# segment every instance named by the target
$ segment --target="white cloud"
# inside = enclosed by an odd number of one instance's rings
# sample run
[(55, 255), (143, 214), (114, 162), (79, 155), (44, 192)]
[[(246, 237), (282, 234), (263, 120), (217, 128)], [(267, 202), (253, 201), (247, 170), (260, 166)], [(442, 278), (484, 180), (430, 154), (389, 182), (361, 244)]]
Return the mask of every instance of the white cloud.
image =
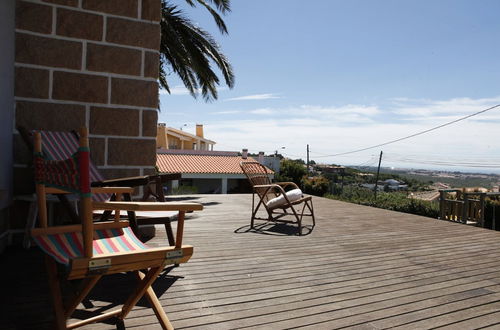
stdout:
[(456, 98), (448, 100), (429, 100), (407, 99), (403, 99), (403, 98), (395, 100), (395, 105), (396, 109), (392, 111), (396, 114), (417, 117), (443, 115), (459, 115), (470, 114), (490, 107), (500, 103), (500, 96), (496, 96), (498, 97), (476, 99), (466, 98)]
[(241, 111), (235, 110), (229, 110), (227, 111), (223, 111), (211, 112), (211, 114), (218, 115), (236, 114), (241, 113)]
[(260, 108), (262, 109), (258, 109), (250, 110), (249, 113), (250, 113), (258, 115), (271, 115), (275, 113), (276, 112), (272, 109), (268, 108)]
[[(417, 101), (405, 99), (401, 107), (384, 110), (376, 106), (350, 105), (339, 107), (331, 107), (304, 105), (299, 107), (278, 109), (266, 108), (252, 110), (250, 113), (267, 114), (258, 118), (250, 117), (213, 122), (207, 122), (205, 126), (211, 134), (209, 138), (215, 140), (218, 144), (235, 146), (237, 149), (246, 148), (253, 152), (262, 150), (271, 151), (285, 145), (284, 154), (305, 158), (306, 143), (310, 145), (312, 159), (329, 163), (358, 164), (369, 160), (381, 150), (388, 155), (383, 160), (384, 166), (412, 166), (391, 154), (407, 156), (414, 160), (442, 159), (458, 163), (465, 159), (476, 160), (489, 160), (500, 157), (500, 146), (496, 143), (499, 139), (498, 121), (500, 117), (500, 108), (434, 131), (396, 143), (363, 152), (341, 157), (320, 157), (324, 155), (331, 155), (373, 146), (417, 133), (491, 106), (491, 102), (497, 98), (475, 100), (465, 98), (440, 101), (426, 101), (427, 107), (422, 104), (418, 107), (429, 116), (404, 115), (409, 108), (406, 104)], [(461, 112), (447, 110), (451, 106)]]
[(243, 96), (225, 99), (225, 101), (234, 101), (253, 100), (259, 100), (274, 99), (281, 98), (281, 97), (275, 94), (270, 93), (266, 93), (264, 94), (256, 94)]

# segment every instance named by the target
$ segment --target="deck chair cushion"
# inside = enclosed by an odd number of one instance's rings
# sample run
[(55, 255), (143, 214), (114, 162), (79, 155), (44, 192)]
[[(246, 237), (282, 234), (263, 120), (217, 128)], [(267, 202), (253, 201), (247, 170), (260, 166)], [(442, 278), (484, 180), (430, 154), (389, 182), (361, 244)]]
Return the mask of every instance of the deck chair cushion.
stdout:
[[(148, 249), (148, 246), (143, 243), (135, 236), (130, 227), (110, 229), (102, 230), (104, 229), (94, 231), (93, 250), (93, 256), (97, 257), (100, 255), (119, 252), (128, 252)], [(83, 257), (83, 239), (81, 231), (65, 233), (37, 236), (33, 238), (39, 247), (46, 253), (54, 258), (58, 262), (67, 266), (71, 258)]]
[[(268, 201), (266, 204), (267, 207), (272, 209), (278, 207), (287, 203), (287, 202), (284, 195), (280, 195), (280, 196), (274, 198)], [(287, 192), (286, 191), (286, 195), (289, 201), (292, 202), (296, 201), (302, 198), (303, 194), (301, 190), (299, 189), (294, 189)]]

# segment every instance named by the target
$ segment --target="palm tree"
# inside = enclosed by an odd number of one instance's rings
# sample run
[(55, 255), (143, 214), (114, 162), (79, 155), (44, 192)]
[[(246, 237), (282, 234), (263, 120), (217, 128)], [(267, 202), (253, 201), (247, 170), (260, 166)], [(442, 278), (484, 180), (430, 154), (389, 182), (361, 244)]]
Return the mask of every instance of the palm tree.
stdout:
[[(217, 99), (217, 86), (221, 84), (219, 78), (212, 68), (214, 62), (224, 77), (226, 85), (231, 88), (234, 86), (234, 76), (232, 68), (228, 60), (213, 37), (209, 33), (197, 26), (190, 20), (170, 1), (162, 0), (161, 40), (160, 51), (160, 85), (170, 93), (170, 89), (167, 80), (167, 70), (178, 75), (192, 96), (196, 98), (200, 92), (206, 102)], [(224, 14), (230, 12), (230, 0), (185, 0), (189, 6), (194, 7), (201, 5), (209, 11), (222, 34), (227, 34), (227, 28), (219, 13)]]

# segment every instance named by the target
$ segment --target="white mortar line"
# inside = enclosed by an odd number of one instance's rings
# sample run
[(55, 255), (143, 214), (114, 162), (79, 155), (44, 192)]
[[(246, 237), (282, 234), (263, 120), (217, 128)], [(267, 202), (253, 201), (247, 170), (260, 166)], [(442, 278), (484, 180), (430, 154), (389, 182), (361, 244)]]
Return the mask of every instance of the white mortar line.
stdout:
[[(56, 7), (53, 7), (52, 10), (52, 30), (50, 35), (52, 36), (56, 36), (56, 28), (57, 18)], [(17, 28), (16, 31), (17, 33)]]
[(142, 0), (138, 0), (138, 10), (137, 17), (140, 21), (141, 20), (142, 12)]
[(82, 53), (81, 64), (81, 68), (80, 72), (84, 72), (86, 71), (86, 67), (87, 51), (87, 41), (83, 41), (82, 46)]
[[(83, 70), (63, 68), (58, 68), (50, 66), (46, 66), (34, 64), (22, 63), (16, 62), (14, 67), (21, 67), (39, 69), (52, 69), (56, 71), (64, 72), (69, 73), (76, 73), (103, 77), (104, 76), (113, 78), (124, 79), (153, 82), (157, 82), (157, 79), (148, 77), (144, 77), (131, 75), (120, 74), (105, 72), (96, 71), (92, 71), (84, 69)], [(82, 67), (85, 65), (82, 63)]]
[(143, 50), (141, 54), (141, 77), (144, 78), (145, 74), (145, 56), (146, 52)]
[(106, 166), (108, 161), (108, 137), (106, 137), (108, 136), (104, 137), (104, 166)]
[(143, 111), (141, 108), (139, 111), (139, 137), (143, 137)]
[(48, 100), (51, 100), (52, 102), (53, 83), (53, 70), (49, 70), (49, 91)]
[(88, 128), (90, 128), (90, 105), (86, 105), (85, 114), (85, 126)]
[[(80, 105), (84, 106), (89, 105), (99, 107), (104, 107), (114, 109), (125, 109), (140, 110), (141, 108), (140, 106), (124, 105), (115, 104), (97, 103), (85, 102), (66, 100), (59, 100), (51, 99), (53, 100), (46, 99), (22, 97), (15, 97), (15, 101), (37, 102), (42, 103), (68, 104), (75, 105)], [(152, 111), (157, 111), (156, 107), (147, 108), (141, 107), (145, 110)]]
[[(15, 32), (21, 33), (34, 36), (43, 37), (53, 39), (68, 41), (77, 42), (81, 42), (83, 39), (74, 38), (52, 34), (47, 34), (26, 30), (15, 28)], [(145, 50), (153, 52), (159, 53), (159, 49), (155, 49), (122, 44), (105, 41), (93, 40), (88, 40), (88, 42), (92, 42), (97, 44), (104, 45), (123, 47), (139, 50)]]
[(112, 85), (112, 79), (109, 75), (108, 77), (108, 97), (107, 104), (112, 104), (111, 100), (112, 88), (111, 83)]
[[(62, 8), (80, 12), (98, 15), (102, 15), (110, 17), (137, 22), (153, 24), (160, 24), (156, 21), (153, 22), (149, 20), (144, 20), (140, 18), (136, 18), (125, 16), (116, 15), (114, 14), (97, 11), (82, 8), (81, 0), (79, 0), (79, 4), (75, 7), (66, 5), (48, 3), (35, 0), (23, 0), (26, 2), (41, 4), (52, 7), (57, 8)], [(100, 0), (105, 1), (107, 0)]]

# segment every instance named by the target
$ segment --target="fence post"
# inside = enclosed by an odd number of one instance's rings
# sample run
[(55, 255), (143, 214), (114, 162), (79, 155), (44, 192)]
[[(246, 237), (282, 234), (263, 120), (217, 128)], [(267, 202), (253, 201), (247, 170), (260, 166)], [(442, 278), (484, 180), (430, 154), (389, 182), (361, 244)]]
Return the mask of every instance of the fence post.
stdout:
[(469, 208), (468, 193), (464, 193), (463, 196), (463, 200), (462, 217), (461, 222), (465, 224), (467, 224), (467, 221), (469, 212)]
[(440, 209), (440, 214), (439, 219), (444, 220), (445, 218), (445, 192), (442, 190), (440, 190), (440, 197), (439, 201)]
[(480, 196), (480, 215), (481, 227), (485, 228), (484, 227), (484, 222), (485, 216), (484, 218), (485, 206), (485, 193), (481, 193)]

